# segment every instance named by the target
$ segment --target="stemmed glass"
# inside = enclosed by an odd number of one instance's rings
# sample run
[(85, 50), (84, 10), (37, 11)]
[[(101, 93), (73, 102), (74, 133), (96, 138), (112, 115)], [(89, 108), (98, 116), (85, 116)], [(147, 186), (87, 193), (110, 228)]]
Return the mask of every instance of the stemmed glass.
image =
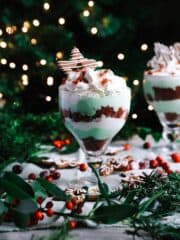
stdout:
[(158, 117), (163, 128), (163, 134), (162, 134), (164, 142), (163, 146), (156, 147), (156, 151), (167, 151), (167, 152), (175, 150), (180, 150), (179, 137), (180, 139), (180, 81), (180, 76), (166, 75), (168, 76), (162, 75), (151, 75), (145, 74), (144, 79), (143, 85), (145, 97), (148, 103), (153, 106), (154, 110), (155, 110)]
[(126, 122), (130, 107), (130, 89), (127, 87), (120, 92), (112, 93), (108, 95), (100, 95), (88, 93), (86, 94), (82, 94), (63, 89), (60, 85), (59, 92), (59, 104), (65, 124), (68, 129), (74, 136), (78, 142), (81, 148), (85, 154), (88, 163), (96, 163), (101, 161), (100, 155), (101, 157), (105, 152), (114, 135), (116, 135)]

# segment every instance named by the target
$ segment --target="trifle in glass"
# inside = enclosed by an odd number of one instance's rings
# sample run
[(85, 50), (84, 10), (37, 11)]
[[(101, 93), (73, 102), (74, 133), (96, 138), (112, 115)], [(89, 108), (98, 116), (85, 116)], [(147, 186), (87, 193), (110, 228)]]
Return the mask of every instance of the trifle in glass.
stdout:
[(112, 138), (116, 135), (126, 122), (130, 107), (130, 99), (131, 99), (129, 86), (127, 87), (125, 79), (114, 74), (111, 70), (107, 69), (95, 70), (97, 66), (97, 62), (94, 60), (84, 58), (77, 48), (74, 48), (71, 53), (71, 59), (68, 61), (60, 61), (59, 64), (62, 70), (64, 70), (67, 74), (67, 78), (61, 85), (59, 88), (59, 103), (62, 114), (65, 121), (65, 125), (74, 136), (82, 149), (86, 155), (89, 162), (96, 162), (100, 161), (99, 157), (105, 152)]
[(159, 43), (155, 43), (155, 56), (148, 62), (148, 66), (152, 68), (144, 73), (144, 91), (147, 102), (153, 106), (156, 112), (163, 127), (163, 135), (165, 144), (161, 150), (170, 150), (177, 149), (180, 147), (178, 143), (180, 135), (180, 43), (176, 43), (172, 46), (169, 47)]

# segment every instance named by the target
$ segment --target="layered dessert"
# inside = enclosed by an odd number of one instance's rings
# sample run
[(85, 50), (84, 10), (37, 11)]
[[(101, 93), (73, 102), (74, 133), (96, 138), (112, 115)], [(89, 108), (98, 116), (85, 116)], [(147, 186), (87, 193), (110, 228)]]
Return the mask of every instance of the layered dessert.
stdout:
[(126, 121), (130, 106), (130, 89), (127, 87), (125, 79), (116, 75), (110, 69), (104, 69), (96, 70), (97, 62), (94, 60), (84, 58), (77, 48), (74, 48), (71, 53), (71, 59), (68, 61), (59, 61), (60, 68), (67, 73), (67, 78), (63, 82), (59, 89), (59, 96), (61, 112), (65, 120), (66, 127), (73, 133), (83, 150), (89, 154), (96, 155), (101, 155), (113, 137), (122, 127)]
[(148, 65), (151, 69), (145, 72), (144, 77), (144, 90), (145, 96), (148, 102), (153, 106), (159, 117), (161, 122), (171, 127), (180, 127), (180, 43), (176, 43), (172, 46), (169, 47), (159, 43), (155, 43), (155, 47), (154, 48), (155, 52), (155, 56), (148, 62)]

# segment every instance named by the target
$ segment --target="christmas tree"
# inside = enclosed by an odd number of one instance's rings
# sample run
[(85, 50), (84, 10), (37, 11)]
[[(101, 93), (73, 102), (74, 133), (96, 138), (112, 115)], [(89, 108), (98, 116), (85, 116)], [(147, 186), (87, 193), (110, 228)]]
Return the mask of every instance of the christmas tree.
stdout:
[[(161, 128), (155, 113), (153, 111), (152, 106), (148, 106), (144, 99), (142, 88), (143, 72), (146, 67), (146, 62), (150, 59), (153, 54), (153, 42), (159, 41), (169, 45), (178, 40), (179, 36), (179, 31), (178, 10), (176, 2), (157, 0), (155, 8), (151, 0), (134, 2), (129, 0), (125, 2), (121, 0), (75, 1), (67, 0), (69, 1), (57, 0), (50, 1), (41, 0), (37, 1), (33, 0), (19, 0), (9, 1), (1, 0), (0, 19), (0, 72), (0, 98), (1, 118), (1, 129), (4, 134), (11, 136), (9, 141), (16, 142), (13, 138), (17, 135), (17, 123), (12, 132), (9, 126), (13, 124), (22, 117), (26, 119), (18, 123), (21, 127), (20, 133), (24, 133), (24, 129), (44, 135), (44, 127), (49, 126), (49, 130), (53, 131), (54, 135), (64, 130), (62, 121), (57, 127), (56, 125), (60, 116), (53, 113), (58, 111), (58, 88), (64, 76), (57, 66), (57, 61), (61, 59), (68, 59), (70, 51), (74, 45), (79, 47), (83, 54), (88, 57), (93, 58), (99, 61), (99, 66), (105, 68), (110, 68), (116, 73), (126, 78), (129, 86), (132, 88), (132, 96), (131, 111), (128, 122), (119, 135), (127, 137), (138, 132), (137, 129), (142, 126), (144, 131), (141, 135), (148, 133), (155, 131), (160, 131)], [(36, 116), (44, 113), (50, 113), (51, 119), (41, 115), (44, 119), (43, 121), (41, 117), (35, 120)], [(4, 128), (8, 128), (10, 133), (4, 132)], [(7, 146), (7, 141), (4, 139), (4, 146)], [(39, 132), (37, 130), (41, 124)], [(20, 142), (24, 141), (22, 138)]]

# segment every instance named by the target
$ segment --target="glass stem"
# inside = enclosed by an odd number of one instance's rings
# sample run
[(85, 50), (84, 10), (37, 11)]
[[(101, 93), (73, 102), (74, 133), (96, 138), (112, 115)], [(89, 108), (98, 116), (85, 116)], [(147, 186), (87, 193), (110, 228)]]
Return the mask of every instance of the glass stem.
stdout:
[(166, 146), (171, 150), (176, 150), (177, 148), (177, 143), (176, 141), (179, 135), (179, 129), (177, 128), (170, 128), (166, 126), (163, 129), (163, 139), (165, 143)]

